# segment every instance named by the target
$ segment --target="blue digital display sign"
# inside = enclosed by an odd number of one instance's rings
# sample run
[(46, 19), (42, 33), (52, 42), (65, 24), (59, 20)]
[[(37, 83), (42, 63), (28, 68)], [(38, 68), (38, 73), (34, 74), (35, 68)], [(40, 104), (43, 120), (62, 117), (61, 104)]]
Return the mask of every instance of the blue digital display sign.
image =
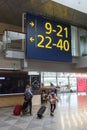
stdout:
[(31, 59), (36, 59), (47, 60), (54, 61), (52, 60), (59, 61), (70, 62), (72, 61), (71, 50), (71, 26), (67, 24), (62, 23), (58, 21), (53, 21), (42, 16), (37, 16), (29, 14), (26, 14), (26, 58)]

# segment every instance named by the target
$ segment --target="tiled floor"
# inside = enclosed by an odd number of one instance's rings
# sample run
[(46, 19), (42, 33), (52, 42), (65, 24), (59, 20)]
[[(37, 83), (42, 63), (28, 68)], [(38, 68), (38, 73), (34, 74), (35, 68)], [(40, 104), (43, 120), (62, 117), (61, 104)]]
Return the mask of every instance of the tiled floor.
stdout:
[(67, 93), (68, 94), (59, 94), (58, 96), (60, 99), (57, 105), (57, 107), (55, 113), (53, 117), (50, 116), (49, 109), (49, 105), (47, 105), (47, 108), (42, 119), (38, 119), (36, 113), (40, 106), (34, 106), (33, 109), (33, 115), (31, 116), (28, 115), (24, 116), (14, 116), (13, 113), (13, 107), (5, 108), (0, 108), (0, 130), (87, 130), (87, 95), (83, 93), (84, 94), (80, 94), (72, 93), (71, 94)]

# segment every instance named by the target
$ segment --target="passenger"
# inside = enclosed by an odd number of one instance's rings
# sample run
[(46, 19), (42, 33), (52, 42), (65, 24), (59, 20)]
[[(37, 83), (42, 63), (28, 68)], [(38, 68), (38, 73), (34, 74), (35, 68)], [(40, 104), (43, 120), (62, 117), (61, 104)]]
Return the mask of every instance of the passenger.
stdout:
[(54, 92), (56, 95), (57, 97), (57, 88), (53, 87), (51, 88), (51, 92)]
[(54, 112), (56, 108), (56, 103), (58, 100), (54, 92), (51, 92), (48, 97), (48, 99), (50, 103), (50, 115), (53, 116), (54, 114)]
[(25, 99), (22, 110), (24, 111), (22, 112), (27, 111), (28, 111), (27, 108), (29, 108), (29, 112), (31, 116), (32, 114), (32, 100), (33, 94), (31, 90), (31, 86), (28, 84), (27, 83), (26, 88), (24, 94), (24, 99)]
[(53, 88), (54, 88), (54, 84), (52, 83), (50, 83), (50, 87)]

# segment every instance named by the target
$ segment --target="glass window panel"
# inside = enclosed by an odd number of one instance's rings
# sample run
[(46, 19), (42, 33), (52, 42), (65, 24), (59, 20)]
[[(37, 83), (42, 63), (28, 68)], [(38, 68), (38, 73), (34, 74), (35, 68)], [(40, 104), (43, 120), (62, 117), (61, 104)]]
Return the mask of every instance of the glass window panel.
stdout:
[(87, 54), (87, 30), (79, 28), (79, 33), (80, 45), (80, 55), (82, 56), (86, 56)]
[(56, 72), (44, 72), (44, 77), (56, 77)]
[(39, 75), (39, 72), (33, 71), (29, 72), (28, 71), (28, 75)]
[(41, 87), (44, 87), (44, 74), (45, 73), (41, 72)]
[(58, 72), (57, 75), (57, 77), (64, 77), (64, 73), (62, 72)]
[(17, 32), (9, 31), (5, 31), (3, 37), (4, 48), (7, 49), (15, 49), (22, 50), (22, 44), (24, 44), (25, 40), (25, 34)]
[(56, 85), (57, 87), (56, 78), (54, 78), (44, 77), (44, 86), (50, 86), (50, 83), (53, 83), (55, 87)]
[(59, 85), (60, 87), (68, 84), (68, 78), (57, 78), (58, 87)]
[(3, 48), (3, 43), (4, 42), (0, 41), (0, 53)]
[(70, 85), (70, 89), (74, 90), (72, 91), (77, 91), (77, 79), (75, 78), (69, 78)]
[(78, 56), (79, 55), (78, 52), (78, 36), (77, 27), (73, 26), (71, 26), (71, 40), (72, 52), (72, 56)]
[(81, 56), (86, 56), (87, 54), (87, 37), (83, 36), (85, 37), (80, 37), (80, 52)]

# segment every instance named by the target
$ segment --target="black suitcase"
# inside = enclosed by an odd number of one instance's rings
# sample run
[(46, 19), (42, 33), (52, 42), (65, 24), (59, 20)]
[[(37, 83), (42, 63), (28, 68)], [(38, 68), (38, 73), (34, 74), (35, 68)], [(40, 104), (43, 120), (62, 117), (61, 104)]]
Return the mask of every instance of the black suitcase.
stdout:
[(41, 106), (37, 113), (37, 115), (39, 118), (43, 118), (42, 117), (46, 109), (46, 106)]

